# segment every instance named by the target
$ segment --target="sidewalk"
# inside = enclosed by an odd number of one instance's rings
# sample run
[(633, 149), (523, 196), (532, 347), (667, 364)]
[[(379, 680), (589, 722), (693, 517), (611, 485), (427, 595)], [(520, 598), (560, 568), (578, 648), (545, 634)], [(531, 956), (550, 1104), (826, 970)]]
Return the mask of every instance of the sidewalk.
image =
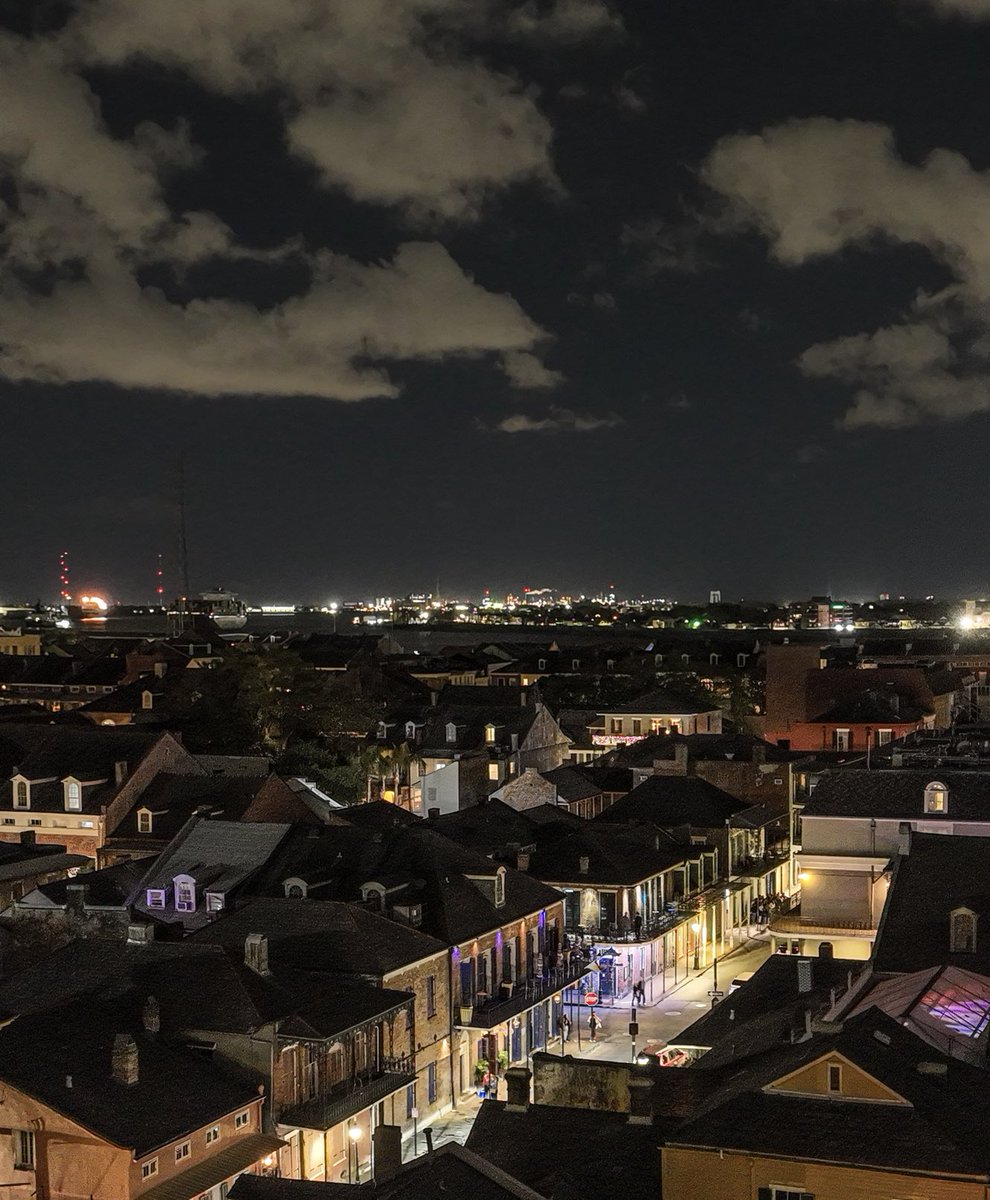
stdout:
[[(638, 1034), (636, 1040), (637, 1051), (650, 1041), (670, 1041), (712, 1006), (712, 999), (708, 994), (713, 985), (713, 972), (710, 966), (688, 978), (654, 1002), (637, 1006)], [(632, 1041), (628, 1031), (632, 1005), (627, 995), (614, 1006), (597, 1005), (595, 1011), (602, 1023), (595, 1044), (589, 1044), (587, 1024), (589, 1009), (583, 1005), (574, 1009), (574, 1021), (581, 1020), (581, 1046), (579, 1052), (575, 1027), (566, 1046), (567, 1053), (586, 1058), (628, 1061), (632, 1055)], [(769, 939), (753, 937), (718, 961), (718, 989), (727, 994), (731, 979), (742, 972), (755, 971), (770, 955)]]
[[(636, 1041), (638, 1051), (649, 1041), (669, 1041), (711, 1007), (712, 969), (710, 965), (706, 970), (695, 973), (652, 1003), (637, 1007), (638, 1035)], [(628, 1062), (633, 1054), (628, 1029), (631, 1013), (629, 998), (624, 996), (615, 1006), (597, 1006), (596, 1011), (603, 1024), (593, 1045), (588, 1041), (587, 1018), (590, 1010), (583, 1006), (574, 1009), (574, 1020), (582, 1019), (581, 1046), (579, 1052), (576, 1028), (572, 1028), (571, 1036), (565, 1047), (565, 1053), (576, 1057)], [(718, 961), (718, 988), (727, 994), (731, 979), (743, 971), (754, 971), (769, 957), (770, 945), (767, 937), (753, 937)], [(430, 1125), (434, 1147), (449, 1141), (465, 1143), (481, 1103), (477, 1097), (471, 1097), (433, 1121)], [(413, 1140), (410, 1136), (403, 1144), (403, 1157), (407, 1160), (414, 1156)], [(426, 1153), (425, 1131), (421, 1127), (418, 1133), (418, 1153)], [(505, 1080), (499, 1083), (498, 1099), (505, 1099)], [(560, 1046), (558, 1041), (548, 1052), (559, 1053)]]

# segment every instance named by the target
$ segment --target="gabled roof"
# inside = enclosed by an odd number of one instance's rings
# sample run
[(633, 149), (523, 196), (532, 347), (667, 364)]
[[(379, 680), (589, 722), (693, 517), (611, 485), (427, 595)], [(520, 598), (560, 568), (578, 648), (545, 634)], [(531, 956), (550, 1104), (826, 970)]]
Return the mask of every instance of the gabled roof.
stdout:
[[(689, 848), (676, 846), (644, 829), (582, 821), (578, 827), (549, 831), (531, 853), (529, 869), (533, 875), (554, 884), (631, 886), (637, 884), (696, 856)], [(586, 872), (581, 870), (581, 861), (588, 859)]]
[(219, 917), (193, 935), (193, 942), (219, 945), (241, 957), (246, 938), (249, 933), (265, 933), (269, 941), (269, 961), (276, 967), (380, 977), (446, 950), (445, 944), (419, 929), (403, 925), (353, 904), (333, 901), (258, 897)]
[[(141, 794), (137, 802), (111, 832), (111, 840), (127, 839), (139, 846), (142, 841), (157, 843), (175, 837), (196, 810), (207, 809), (211, 817), (240, 822), (243, 815), (267, 781), (267, 777), (254, 775), (229, 776), (174, 774), (161, 771)], [(148, 834), (140, 832), (138, 813), (142, 808), (152, 812), (152, 829)]]
[[(990, 1178), (990, 1155), (984, 1131), (990, 1118), (990, 1096), (986, 1071), (947, 1057), (875, 1008), (849, 1020), (838, 1032), (814, 1035), (808, 1040), (745, 1060), (695, 1116), (667, 1135), (666, 1144), (738, 1151), (759, 1155), (944, 1174), (970, 1174)], [(904, 1102), (883, 1104), (846, 1098), (835, 1104), (822, 1095), (787, 1094), (784, 1090), (765, 1090), (776, 1081), (788, 1079), (786, 1087), (793, 1091), (795, 1071), (833, 1054), (877, 1081), (886, 1092)], [(655, 1086), (664, 1084), (662, 1072)]]
[[(990, 771), (947, 771), (940, 768), (881, 770), (868, 770), (850, 767), (825, 772), (804, 807), (804, 816), (857, 817), (904, 820), (914, 818), (952, 822), (971, 820), (985, 821), (990, 819)], [(948, 809), (943, 813), (924, 813), (924, 795), (926, 786), (933, 782), (944, 783), (949, 790)]]
[(913, 724), (930, 715), (931, 711), (909, 702), (900, 702), (899, 698), (869, 690), (858, 695), (841, 698), (824, 712), (811, 720), (815, 723), (833, 724), (837, 723), (886, 725)]
[(672, 829), (688, 825), (701, 829), (722, 828), (728, 819), (748, 808), (748, 802), (734, 797), (704, 779), (687, 776), (650, 776), (594, 819), (596, 823), (646, 823), (661, 829)]
[(602, 714), (685, 715), (717, 712), (721, 709), (714, 695), (710, 702), (700, 702), (668, 690), (656, 689), (634, 700), (611, 706), (603, 706), (598, 710)]
[(205, 902), (200, 896), (195, 913), (177, 913), (174, 907), (174, 896), (169, 896), (165, 909), (148, 909), (146, 892), (150, 889), (169, 889), (177, 875), (189, 875), (196, 881), (197, 893), (210, 890), (231, 893), (268, 864), (276, 849), (292, 828), (289, 824), (249, 823), (202, 819), (194, 816), (166, 848), (145, 874), (131, 901), (136, 912), (167, 922), (179, 922), (191, 928), (204, 923), (214, 914), (206, 912)]
[[(145, 1032), (132, 1013), (113, 1003), (94, 1004), (87, 1001), (17, 1019), (0, 1030), (0, 1080), (46, 1104), (115, 1145), (131, 1149), (136, 1157), (145, 1155), (259, 1099), (256, 1086), (234, 1082), (206, 1060)], [(138, 1081), (128, 1086), (113, 1080), (111, 1066), (115, 1036), (130, 1033), (138, 1047)]]

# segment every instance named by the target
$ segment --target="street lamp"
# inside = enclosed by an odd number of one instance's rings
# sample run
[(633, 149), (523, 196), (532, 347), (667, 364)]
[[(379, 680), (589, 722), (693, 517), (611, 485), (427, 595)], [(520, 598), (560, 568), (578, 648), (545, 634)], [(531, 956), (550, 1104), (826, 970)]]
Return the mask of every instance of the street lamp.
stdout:
[(694, 939), (694, 956), (693, 969), (697, 972), (700, 968), (700, 933), (701, 927), (700, 922), (696, 921), (691, 923), (690, 927), (695, 936)]
[[(347, 1131), (350, 1142), (353, 1148), (354, 1164), (353, 1181), (359, 1183), (360, 1181), (360, 1168), (358, 1144), (362, 1136), (362, 1132), (360, 1128), (357, 1124), (352, 1124)], [(350, 1160), (350, 1150), (349, 1152), (349, 1162)]]

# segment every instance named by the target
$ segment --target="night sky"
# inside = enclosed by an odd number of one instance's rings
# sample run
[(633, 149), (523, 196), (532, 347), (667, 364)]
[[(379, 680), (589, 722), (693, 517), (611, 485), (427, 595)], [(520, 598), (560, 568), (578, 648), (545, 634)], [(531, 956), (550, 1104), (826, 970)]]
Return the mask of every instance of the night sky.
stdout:
[(946, 594), (985, 590), (990, 492), (980, 484), (990, 416), (990, 0), (471, 0), (92, 0), (75, 4), (0, 3), (0, 188), (0, 428), (3, 432), (1, 600), (56, 596), (58, 552), (69, 549), (74, 582), (134, 602), (152, 599), (157, 553), (167, 554), (169, 592), (176, 590), (176, 463), (184, 455), (193, 586), (226, 585), (254, 603), (311, 602), (431, 589), (461, 593), (552, 586), (592, 593), (612, 583), (622, 595), (789, 598), (814, 592)]

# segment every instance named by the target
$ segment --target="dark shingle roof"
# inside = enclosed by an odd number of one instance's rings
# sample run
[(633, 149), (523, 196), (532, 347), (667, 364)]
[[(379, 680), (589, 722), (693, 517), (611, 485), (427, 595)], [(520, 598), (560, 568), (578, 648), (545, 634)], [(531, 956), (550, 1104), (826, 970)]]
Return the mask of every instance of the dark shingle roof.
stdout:
[(194, 935), (193, 941), (218, 944), (241, 954), (247, 934), (255, 932), (264, 933), (269, 937), (269, 958), (273, 965), (323, 971), (381, 976), (445, 950), (444, 944), (421, 930), (397, 923), (349, 903), (329, 901), (259, 897), (220, 917)]
[[(939, 768), (920, 770), (868, 770), (849, 767), (827, 772), (821, 778), (804, 808), (805, 816), (870, 817), (881, 819), (911, 819), (957, 821), (990, 819), (990, 771), (947, 771)], [(948, 811), (942, 814), (924, 812), (924, 794), (927, 784), (938, 781), (945, 784), (949, 791)]]
[[(885, 972), (910, 972), (949, 963), (990, 976), (990, 838), (916, 833), (911, 837), (910, 854), (899, 857), (874, 949), (874, 969)], [(972, 953), (950, 953), (950, 912), (957, 907), (966, 907), (977, 913), (976, 950)]]
[[(210, 1063), (145, 1032), (142, 1026), (116, 1005), (84, 1002), (18, 1019), (0, 1030), (0, 1079), (66, 1115), (116, 1145), (129, 1148), (140, 1157), (258, 1099), (256, 1087), (232, 1082)], [(110, 1073), (115, 1036), (130, 1033), (138, 1046), (138, 1081), (130, 1086), (116, 1082)]]
[(664, 830), (687, 825), (699, 828), (722, 828), (727, 819), (749, 807), (748, 802), (740, 800), (703, 779), (689, 776), (650, 776), (594, 819), (598, 823), (648, 823)]
[[(561, 1182), (571, 1182), (578, 1194), (620, 1198), (624, 1200), (656, 1200), (660, 1193), (660, 1157), (658, 1131), (652, 1124), (630, 1124), (628, 1114), (535, 1104), (523, 1112), (510, 1112), (502, 1101), (483, 1102), (465, 1144), (471, 1150), (529, 1186), (544, 1197), (556, 1196)], [(589, 1187), (589, 1171), (593, 1172), (593, 1186)]]
[(708, 702), (699, 702), (674, 692), (662, 689), (656, 689), (634, 700), (613, 706), (604, 706), (599, 709), (599, 713), (657, 714), (697, 714), (719, 711), (719, 705), (714, 697)]

